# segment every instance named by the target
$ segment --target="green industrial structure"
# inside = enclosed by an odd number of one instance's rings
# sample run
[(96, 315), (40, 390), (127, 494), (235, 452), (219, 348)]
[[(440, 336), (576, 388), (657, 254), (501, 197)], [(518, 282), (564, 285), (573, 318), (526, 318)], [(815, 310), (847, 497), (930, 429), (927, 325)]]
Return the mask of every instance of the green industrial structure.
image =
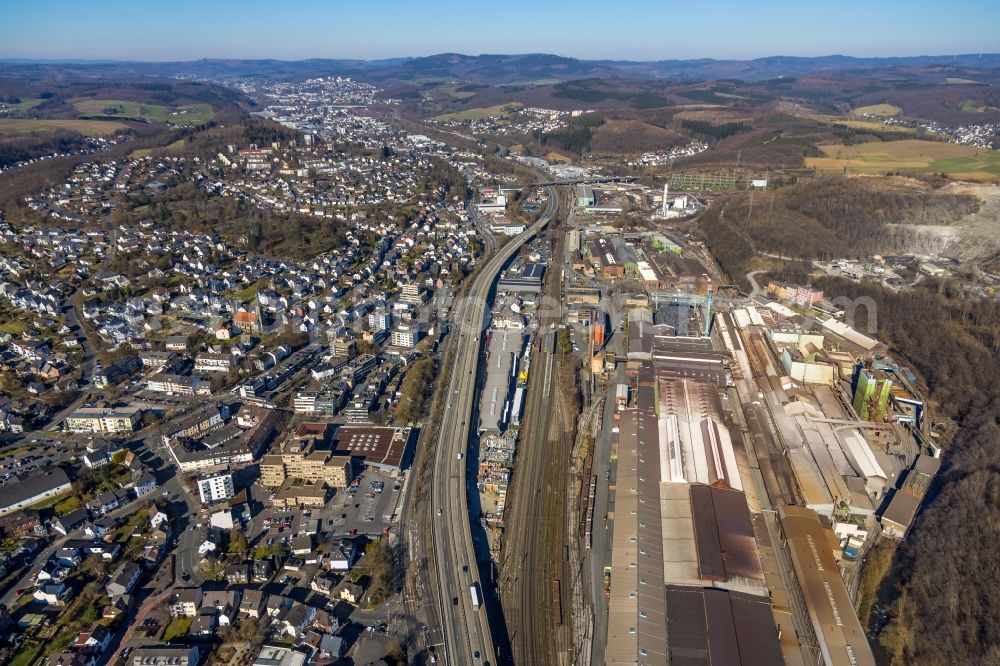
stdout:
[(662, 251), (669, 251), (679, 255), (682, 253), (682, 249), (680, 245), (678, 245), (664, 236), (659, 234), (653, 234), (651, 238), (652, 243), (655, 249)]
[(859, 367), (857, 371), (856, 385), (853, 402), (854, 409), (861, 419), (871, 421), (885, 421), (887, 417), (892, 386), (892, 381), (887, 378), (878, 378), (871, 372)]
[(576, 206), (581, 207), (592, 207), (596, 205), (596, 197), (593, 189), (591, 186), (582, 184), (577, 186), (576, 191)]

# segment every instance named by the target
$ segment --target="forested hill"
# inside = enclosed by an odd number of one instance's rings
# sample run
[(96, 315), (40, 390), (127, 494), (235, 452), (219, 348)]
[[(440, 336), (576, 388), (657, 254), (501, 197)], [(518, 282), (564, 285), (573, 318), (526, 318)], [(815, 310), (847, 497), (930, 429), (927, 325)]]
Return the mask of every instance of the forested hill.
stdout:
[(904, 250), (912, 231), (895, 225), (947, 225), (978, 209), (980, 202), (975, 196), (943, 193), (918, 183), (897, 184), (881, 179), (826, 177), (781, 188), (775, 191), (741, 195), (718, 203), (703, 215), (701, 220), (709, 245), (727, 268), (734, 271), (733, 278), (740, 279), (752, 257), (759, 252), (772, 253), (792, 258), (819, 259), (862, 257)]
[(722, 78), (756, 81), (826, 72), (864, 71), (907, 68), (976, 69), (1000, 69), (1000, 54), (968, 54), (929, 56), (863, 58), (840, 55), (812, 57), (793, 57), (777, 56), (746, 60), (693, 59), (649, 61), (588, 60), (541, 53), (466, 55), (451, 52), (423, 57), (371, 61), (352, 59), (312, 59), (293, 61), (269, 59), (209, 59), (175, 62), (142, 62), (108, 61), (98, 62), (0, 61), (0, 77), (41, 78), (50, 80), (155, 76), (162, 77), (182, 76), (214, 80), (251, 76), (267, 78), (308, 78), (312, 76), (343, 75), (374, 80), (411, 80), (426, 77), (439, 77), (491, 83), (502, 83), (547, 80), (565, 81), (596, 76), (620, 76), (649, 79), (702, 80)]

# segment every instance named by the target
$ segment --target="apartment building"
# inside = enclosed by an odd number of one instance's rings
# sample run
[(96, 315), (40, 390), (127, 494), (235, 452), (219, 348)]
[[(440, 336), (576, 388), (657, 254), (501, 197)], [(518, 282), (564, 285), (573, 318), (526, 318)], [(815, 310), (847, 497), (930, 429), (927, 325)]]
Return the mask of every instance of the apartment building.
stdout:
[(234, 490), (232, 475), (228, 473), (217, 473), (207, 475), (198, 479), (198, 484), (199, 494), (203, 503), (207, 504), (227, 499), (233, 496)]
[(147, 390), (172, 395), (211, 395), (211, 390), (210, 382), (206, 379), (198, 376), (186, 376), (162, 373), (157, 373), (147, 380)]
[(417, 327), (404, 325), (400, 325), (392, 330), (390, 339), (391, 345), (406, 348), (413, 348), (419, 339), (419, 331)]
[(141, 418), (142, 409), (131, 408), (81, 408), (73, 412), (66, 418), (65, 423), (67, 430), (76, 433), (133, 433)]
[(203, 352), (196, 355), (194, 370), (197, 372), (229, 372), (232, 367), (232, 356), (228, 354), (222, 354)]

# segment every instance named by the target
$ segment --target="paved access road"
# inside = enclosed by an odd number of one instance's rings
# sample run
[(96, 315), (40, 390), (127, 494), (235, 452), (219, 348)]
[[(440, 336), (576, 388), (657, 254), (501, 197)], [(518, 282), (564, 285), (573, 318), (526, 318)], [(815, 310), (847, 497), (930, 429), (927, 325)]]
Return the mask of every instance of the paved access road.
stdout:
[[(549, 186), (548, 204), (542, 216), (523, 233), (502, 246), (474, 277), (465, 306), (456, 308), (457, 319), (451, 322), (457, 339), (451, 377), (445, 398), (446, 403), (441, 421), (443, 425), (435, 451), (433, 464), (431, 502), (433, 533), (432, 559), (435, 577), (446, 661), (450, 664), (495, 664), (497, 655), (487, 612), (482, 606), (483, 593), (471, 533), (467, 494), (476, 482), (466, 473), (477, 466), (468, 459), (467, 452), (474, 411), (481, 346), (481, 336), (488, 311), (487, 302), (500, 271), (525, 242), (531, 238), (549, 222), (558, 210), (558, 197), (555, 187)], [(480, 604), (473, 604), (471, 586), (476, 586)]]

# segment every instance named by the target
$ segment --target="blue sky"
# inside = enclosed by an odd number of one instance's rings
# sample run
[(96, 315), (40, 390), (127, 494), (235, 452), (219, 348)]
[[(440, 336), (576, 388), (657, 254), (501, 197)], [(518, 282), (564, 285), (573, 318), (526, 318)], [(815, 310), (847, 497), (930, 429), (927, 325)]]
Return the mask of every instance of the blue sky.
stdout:
[(922, 0), (843, 0), (821, 3), (808, 0), (663, 0), (659, 2), (606, 0), (481, 2), (369, 0), (365, 2), (284, 0), (227, 2), (216, 0), (46, 1), (0, 0), (0, 58), (183, 60), (203, 58), (380, 58), (458, 52), (470, 54), (541, 52), (596, 59), (749, 58), (771, 55), (816, 56), (836, 53), (867, 56), (1000, 52), (1000, 3), (995, 0), (955, 0), (945, 3)]

